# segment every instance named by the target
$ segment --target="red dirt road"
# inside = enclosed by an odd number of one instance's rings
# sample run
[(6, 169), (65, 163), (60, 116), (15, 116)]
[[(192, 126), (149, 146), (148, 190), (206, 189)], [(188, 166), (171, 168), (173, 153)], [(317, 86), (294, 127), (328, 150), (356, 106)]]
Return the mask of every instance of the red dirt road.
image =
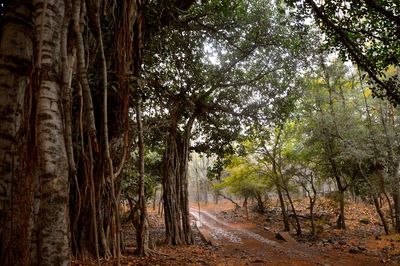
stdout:
[(234, 223), (223, 218), (214, 211), (210, 210), (199, 210), (192, 207), (190, 211), (193, 218), (196, 222), (200, 231), (204, 236), (216, 249), (217, 259), (216, 265), (321, 265), (358, 265), (362, 266), (367, 265), (396, 265), (392, 262), (384, 263), (380, 258), (363, 254), (352, 254), (331, 248), (317, 247), (311, 247), (306, 244), (301, 244), (290, 238), (288, 242), (275, 239), (275, 233), (267, 231), (258, 227), (250, 221), (242, 223)]

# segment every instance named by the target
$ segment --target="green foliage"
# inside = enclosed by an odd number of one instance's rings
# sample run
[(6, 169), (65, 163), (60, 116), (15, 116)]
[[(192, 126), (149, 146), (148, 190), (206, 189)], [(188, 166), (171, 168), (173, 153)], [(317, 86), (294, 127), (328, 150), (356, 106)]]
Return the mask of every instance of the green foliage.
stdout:
[[(162, 156), (158, 153), (150, 151), (145, 154), (145, 193), (147, 200), (153, 197), (157, 187), (161, 184), (162, 180), (160, 169), (161, 169)], [(132, 152), (131, 156), (127, 162), (122, 174), (121, 190), (123, 198), (137, 198), (138, 188), (138, 182), (139, 180), (137, 166), (137, 152)]]
[(230, 159), (230, 163), (225, 169), (228, 177), (222, 178), (220, 183), (213, 185), (217, 189), (221, 189), (226, 188), (228, 192), (234, 194), (238, 196), (247, 197), (256, 197), (257, 195), (261, 195), (266, 192), (267, 184), (267, 180), (265, 175), (263, 175), (256, 163), (252, 162), (250, 158), (239, 157), (237, 156), (232, 156)]
[(299, 11), (308, 14), (313, 13), (318, 24), (323, 30), (326, 35), (326, 44), (333, 49), (339, 50), (343, 58), (349, 58), (355, 62), (360, 68), (366, 72), (365, 79), (370, 81), (370, 85), (373, 87), (375, 95), (386, 97), (396, 105), (400, 102), (399, 84), (398, 73), (395, 76), (389, 77), (384, 74), (392, 66), (400, 66), (400, 20), (398, 15), (400, 12), (400, 6), (397, 0), (390, 0), (374, 1), (370, 0), (362, 1), (344, 1), (330, 0), (319, 2), (312, 0), (301, 1), (291, 0), (285, 1), (296, 5)]
[[(149, 107), (154, 111), (152, 119), (163, 120), (172, 114), (172, 108), (179, 110), (180, 117), (178, 123), (182, 131), (190, 116), (196, 116), (197, 124), (192, 135), (195, 140), (193, 149), (199, 152), (223, 155), (233, 152), (232, 142), (236, 140), (257, 124), (273, 123), (289, 113), (298, 94), (298, 71), (306, 65), (307, 61), (311, 38), (306, 26), (301, 26), (278, 6), (269, 1), (238, 1), (209, 1), (193, 6), (189, 13), (154, 36), (146, 49), (152, 53), (145, 53), (143, 79), (147, 80), (144, 90)], [(166, 131), (161, 122), (161, 130)]]

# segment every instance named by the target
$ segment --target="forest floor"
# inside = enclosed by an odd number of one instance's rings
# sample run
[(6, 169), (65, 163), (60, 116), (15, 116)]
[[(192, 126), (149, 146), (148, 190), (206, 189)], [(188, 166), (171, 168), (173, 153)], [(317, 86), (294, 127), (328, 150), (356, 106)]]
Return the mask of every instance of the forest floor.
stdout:
[[(133, 256), (135, 237), (133, 226), (129, 223), (124, 224), (124, 232), (126, 248), (120, 264), (125, 265), (286, 265), (400, 265), (400, 234), (384, 235), (374, 210), (373, 206), (363, 203), (349, 203), (346, 209), (347, 230), (340, 230), (334, 229), (335, 217), (334, 207), (329, 200), (321, 200), (316, 208), (317, 224), (317, 237), (311, 237), (308, 230), (309, 224), (308, 211), (306, 202), (297, 202), (298, 215), (302, 216), (303, 237), (281, 233), (282, 221), (279, 210), (276, 206), (269, 206), (267, 213), (261, 214), (249, 209), (248, 218), (244, 208), (236, 209), (232, 203), (224, 201), (218, 203), (200, 204), (200, 211), (197, 204), (193, 204), (190, 210), (192, 215), (195, 243), (191, 246), (175, 247), (162, 244), (164, 229), (163, 220), (156, 212), (150, 210), (149, 221), (151, 229), (151, 238), (155, 246), (154, 255), (143, 258)], [(95, 265), (89, 261), (74, 261), (74, 265)], [(116, 261), (102, 261), (102, 265), (113, 265)], [(285, 240), (277, 239), (278, 232)]]

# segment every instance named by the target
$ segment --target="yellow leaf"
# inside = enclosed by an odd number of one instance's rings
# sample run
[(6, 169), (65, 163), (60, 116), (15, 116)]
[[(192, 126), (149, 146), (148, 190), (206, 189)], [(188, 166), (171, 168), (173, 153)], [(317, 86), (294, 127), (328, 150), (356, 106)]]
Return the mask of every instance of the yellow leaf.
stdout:
[(371, 96), (372, 92), (373, 91), (369, 88), (367, 88), (364, 90), (364, 94), (366, 98), (367, 97)]
[(396, 74), (397, 70), (397, 68), (395, 66), (391, 65), (387, 68), (386, 72), (388, 76), (392, 76)]

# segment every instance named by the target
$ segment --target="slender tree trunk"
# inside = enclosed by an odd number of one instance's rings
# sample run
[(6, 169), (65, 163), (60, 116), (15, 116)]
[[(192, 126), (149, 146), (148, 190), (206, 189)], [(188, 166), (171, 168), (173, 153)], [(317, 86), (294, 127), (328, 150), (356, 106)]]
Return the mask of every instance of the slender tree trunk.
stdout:
[(181, 164), (180, 174), (181, 184), (182, 184), (181, 189), (181, 201), (182, 217), (183, 231), (185, 239), (185, 244), (193, 244), (194, 241), (191, 228), (190, 221), (189, 203), (188, 186), (188, 173), (189, 157), (189, 153), (191, 134), (192, 129), (196, 118), (196, 114), (193, 114), (190, 118), (186, 125), (184, 134), (182, 138), (182, 143), (181, 159), (180, 159), (183, 164)]
[(389, 233), (389, 229), (387, 221), (385, 216), (381, 208), (381, 205), (379, 201), (379, 195), (376, 191), (376, 189), (364, 173), (361, 166), (361, 163), (359, 163), (359, 168), (361, 175), (367, 184), (368, 184), (369, 188), (372, 192), (372, 198), (377, 212), (381, 220), (384, 227), (385, 234), (387, 234)]
[[(341, 178), (338, 171), (336, 167), (336, 163), (332, 157), (330, 157), (329, 160), (335, 180), (337, 185), (339, 199), (338, 197), (339, 203), (339, 215), (337, 219), (337, 228), (340, 229), (346, 229), (345, 220), (345, 187), (343, 186)], [(332, 154), (332, 144), (331, 142), (328, 144), (329, 148), (329, 154)]]
[(387, 222), (387, 221), (383, 212), (382, 211), (381, 206), (380, 206), (378, 197), (375, 195), (373, 195), (373, 201), (378, 214), (382, 222), (386, 236), (387, 235), (389, 234), (389, 228)]
[(144, 256), (147, 255), (148, 249), (148, 245), (146, 248), (146, 236), (148, 232), (146, 232), (147, 228), (146, 224), (147, 214), (146, 200), (145, 193), (144, 188), (145, 190), (144, 173), (144, 143), (143, 136), (142, 117), (141, 102), (138, 98), (136, 105), (136, 118), (138, 133), (138, 146), (139, 154), (138, 158), (139, 180), (139, 184), (138, 182), (139, 190), (138, 192), (139, 198), (140, 217), (138, 227), (136, 232), (137, 240), (137, 248), (135, 253), (140, 256)]
[(295, 208), (292, 200), (288, 189), (286, 186), (284, 189), (286, 193), (286, 195), (289, 201), (296, 223), (296, 232), (298, 236), (301, 236), (302, 234), (301, 226)]
[(282, 216), (284, 225), (284, 231), (290, 231), (290, 228), (289, 221), (288, 217), (284, 200), (282, 193), (282, 191), (280, 185), (276, 185), (277, 190), (278, 194), (279, 201), (281, 209)]
[(257, 203), (258, 209), (260, 213), (264, 213), (265, 211), (264, 203), (262, 197), (261, 193), (257, 193), (256, 196)]
[(156, 203), (158, 191), (157, 186), (154, 190), (154, 193), (152, 201), (152, 208), (154, 212), (156, 209)]
[(83, 97), (85, 109), (85, 124), (89, 133), (92, 144), (95, 151), (98, 151), (98, 146), (96, 132), (96, 127), (92, 97), (90, 89), (89, 82), (87, 75), (85, 57), (85, 51), (81, 25), (81, 9), (84, 3), (78, 0), (73, 0), (72, 16), (73, 26), (73, 32), (74, 32), (77, 49), (77, 68), (78, 80), (82, 87)]
[(394, 228), (396, 232), (400, 232), (400, 190), (399, 185), (400, 187), (400, 180), (399, 182), (400, 177), (398, 173), (399, 164), (397, 159), (395, 158), (395, 154), (393, 150), (393, 141), (390, 135), (388, 124), (385, 117), (384, 118), (383, 109), (381, 105), (381, 121), (383, 129), (385, 134), (385, 138), (387, 149), (388, 173), (391, 180), (392, 189), (391, 193), (393, 201), (394, 217), (395, 223)]
[(395, 230), (398, 234), (400, 231), (400, 196), (398, 190), (400, 189), (396, 189), (395, 192), (392, 193), (392, 197), (394, 202), (395, 218)]
[(317, 196), (317, 191), (314, 184), (314, 180), (312, 176), (311, 179), (311, 184), (313, 193), (312, 197), (311, 195), (309, 195), (310, 203), (310, 216), (311, 220), (312, 234), (314, 237), (315, 233), (315, 224), (314, 211), (314, 207), (316, 202)]
[(313, 201), (310, 196), (309, 200), (310, 198), (310, 211), (311, 227), (311, 232), (312, 236), (316, 236), (314, 235), (316, 234), (315, 225), (314, 210), (315, 200)]
[(246, 217), (247, 221), (249, 219), (248, 204), (248, 197), (246, 196), (242, 205), (245, 209), (246, 215)]
[(339, 215), (337, 219), (337, 228), (340, 229), (346, 229), (345, 220), (345, 202), (344, 191), (343, 189), (339, 189)]

